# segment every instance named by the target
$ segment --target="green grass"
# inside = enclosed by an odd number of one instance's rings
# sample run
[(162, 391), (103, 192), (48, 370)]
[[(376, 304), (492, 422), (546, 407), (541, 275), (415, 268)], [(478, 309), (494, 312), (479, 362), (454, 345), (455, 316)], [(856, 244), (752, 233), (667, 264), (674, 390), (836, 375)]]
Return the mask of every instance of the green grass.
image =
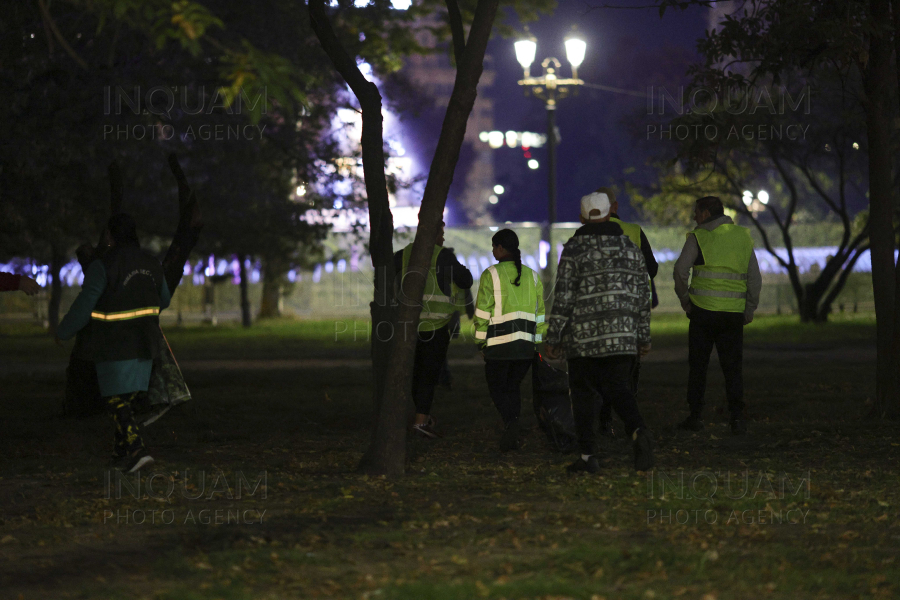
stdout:
[[(599, 477), (567, 477), (563, 467), (574, 458), (550, 452), (530, 410), (531, 382), (523, 384), (524, 447), (518, 453), (498, 453), (499, 424), (478, 365), (454, 367), (454, 391), (438, 390), (433, 411), (446, 438), (433, 442), (409, 440), (407, 476), (394, 480), (359, 475), (354, 470), (369, 440), (372, 413), (369, 370), (335, 365), (325, 368), (184, 368), (194, 399), (146, 430), (147, 441), (156, 459), (154, 485), (171, 480), (175, 494), (167, 498), (108, 493), (103, 465), (113, 436), (106, 416), (74, 421), (57, 419), (64, 380), (61, 368), (0, 374), (0, 506), (0, 587), (3, 597), (195, 599), (324, 598), (423, 599), (772, 598), (896, 598), (900, 569), (895, 549), (900, 538), (900, 443), (895, 424), (861, 420), (873, 391), (872, 366), (858, 358), (875, 331), (872, 317), (838, 318), (823, 326), (799, 325), (793, 317), (760, 317), (746, 329), (747, 345), (759, 350), (744, 361), (751, 434), (741, 439), (728, 435), (721, 374), (710, 368), (706, 430), (696, 435), (674, 430), (673, 423), (684, 414), (686, 367), (682, 362), (649, 362), (642, 371), (640, 405), (656, 439), (657, 470), (639, 475), (630, 468), (630, 442), (622, 438), (604, 444)], [(180, 361), (240, 357), (262, 363), (273, 358), (367, 358), (366, 341), (333, 340), (334, 322), (270, 321), (248, 330), (237, 327), (169, 329), (167, 334)], [(66, 355), (37, 330), (4, 328), (3, 362), (64, 362)], [(684, 349), (687, 337), (686, 318), (654, 315), (654, 347)], [(239, 471), (251, 479), (264, 470), (267, 484), (252, 495), (233, 498)], [(251, 514), (250, 522), (218, 524), (199, 518), (200, 511)], [(800, 511), (804, 522), (759, 523), (759, 515)], [(461, 340), (451, 349), (456, 357), (472, 357), (472, 346)], [(153, 511), (170, 511), (172, 522), (147, 523)], [(793, 481), (782, 496), (776, 480), (784, 472)], [(809, 493), (793, 493), (802, 477), (809, 478)], [(198, 495), (200, 471), (206, 474), (204, 493)]]

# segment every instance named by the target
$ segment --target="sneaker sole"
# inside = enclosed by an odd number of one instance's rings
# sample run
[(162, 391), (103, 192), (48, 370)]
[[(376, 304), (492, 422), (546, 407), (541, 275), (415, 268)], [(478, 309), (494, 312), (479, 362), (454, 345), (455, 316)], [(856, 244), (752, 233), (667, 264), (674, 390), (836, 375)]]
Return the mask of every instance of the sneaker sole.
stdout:
[(437, 433), (425, 431), (425, 430), (416, 427), (412, 427), (412, 431), (428, 439), (437, 439), (440, 437)]
[(147, 466), (153, 463), (154, 459), (150, 456), (144, 456), (139, 459), (137, 463), (126, 472), (133, 473), (139, 471), (143, 467)]

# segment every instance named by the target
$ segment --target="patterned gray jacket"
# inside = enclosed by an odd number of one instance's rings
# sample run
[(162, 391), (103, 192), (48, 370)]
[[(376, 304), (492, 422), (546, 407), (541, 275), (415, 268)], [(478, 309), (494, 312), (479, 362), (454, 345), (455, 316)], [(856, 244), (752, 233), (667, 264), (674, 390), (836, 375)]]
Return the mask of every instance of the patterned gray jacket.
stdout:
[(549, 346), (562, 344), (568, 357), (602, 357), (616, 355), (634, 355), (638, 353), (638, 346), (650, 344), (650, 308), (651, 296), (645, 263), (641, 252), (616, 223), (602, 222), (583, 225), (564, 246), (560, 261), (546, 342)]

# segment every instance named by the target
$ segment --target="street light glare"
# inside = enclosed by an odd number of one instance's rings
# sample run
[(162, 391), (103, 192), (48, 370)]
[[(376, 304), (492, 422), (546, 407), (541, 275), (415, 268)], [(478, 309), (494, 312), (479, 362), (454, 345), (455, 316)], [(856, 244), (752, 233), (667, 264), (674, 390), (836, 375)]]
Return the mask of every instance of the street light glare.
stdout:
[(489, 202), (492, 204), (497, 204), (499, 200), (497, 196), (495, 195), (491, 195), (489, 198)]
[(536, 42), (532, 39), (524, 39), (515, 42), (514, 44), (517, 60), (526, 72), (534, 61), (536, 53)]
[(502, 194), (506, 191), (505, 190), (504, 186), (498, 184), (493, 187), (495, 194)]
[(535, 170), (539, 168), (539, 163), (538, 161), (534, 159), (530, 159), (527, 164), (530, 169)]
[(765, 205), (768, 203), (769, 199), (769, 195), (766, 191), (762, 190), (757, 194), (757, 196), (761, 203)]
[(586, 51), (586, 42), (583, 40), (576, 37), (569, 37), (565, 42), (565, 44), (567, 59), (573, 67), (577, 69), (582, 63), (584, 59)]
[(743, 203), (747, 206), (749, 207), (752, 202), (752, 196), (749, 196), (745, 194), (742, 198)]

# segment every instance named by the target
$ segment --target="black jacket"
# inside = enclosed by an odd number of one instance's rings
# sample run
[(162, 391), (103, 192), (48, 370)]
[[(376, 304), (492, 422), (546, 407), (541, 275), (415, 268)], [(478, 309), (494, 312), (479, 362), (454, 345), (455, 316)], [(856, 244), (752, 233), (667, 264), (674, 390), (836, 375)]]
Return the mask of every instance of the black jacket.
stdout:
[(159, 314), (164, 273), (158, 260), (136, 246), (116, 246), (102, 259), (107, 277), (107, 286), (92, 312), (91, 327), (91, 342), (93, 359), (98, 362), (138, 359), (152, 359), (160, 353), (157, 344), (159, 336), (155, 334), (159, 327)]

